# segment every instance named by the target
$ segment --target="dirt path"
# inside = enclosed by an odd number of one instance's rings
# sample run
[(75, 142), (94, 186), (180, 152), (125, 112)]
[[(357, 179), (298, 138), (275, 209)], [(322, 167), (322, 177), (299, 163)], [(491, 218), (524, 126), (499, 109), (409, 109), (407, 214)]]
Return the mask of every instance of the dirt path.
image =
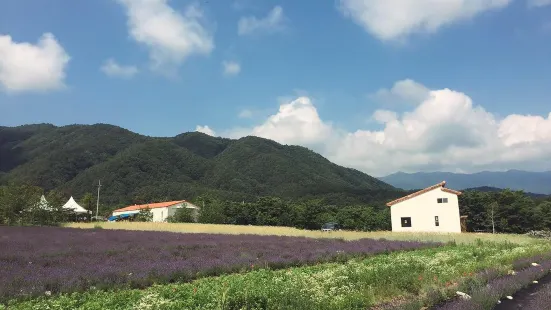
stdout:
[(502, 303), (496, 306), (493, 310), (516, 310), (520, 309), (527, 310), (542, 310), (551, 309), (551, 305), (543, 306), (544, 308), (540, 305), (536, 306), (535, 300), (539, 299), (539, 295), (544, 293), (549, 294), (545, 291), (551, 286), (551, 274), (550, 274), (539, 280), (537, 284), (533, 284), (526, 288), (521, 290), (513, 295), (513, 300), (507, 300), (509, 299), (502, 300)]

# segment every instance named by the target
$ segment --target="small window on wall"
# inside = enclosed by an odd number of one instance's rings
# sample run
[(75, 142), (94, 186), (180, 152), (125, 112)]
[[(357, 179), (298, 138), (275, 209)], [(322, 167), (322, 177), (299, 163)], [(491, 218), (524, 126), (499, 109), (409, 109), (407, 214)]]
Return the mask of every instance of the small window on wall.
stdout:
[(437, 203), (448, 203), (448, 198), (437, 198)]
[(401, 226), (404, 227), (412, 227), (411, 222), (411, 217), (402, 217), (401, 220)]
[(439, 226), (439, 216), (435, 216), (435, 226)]

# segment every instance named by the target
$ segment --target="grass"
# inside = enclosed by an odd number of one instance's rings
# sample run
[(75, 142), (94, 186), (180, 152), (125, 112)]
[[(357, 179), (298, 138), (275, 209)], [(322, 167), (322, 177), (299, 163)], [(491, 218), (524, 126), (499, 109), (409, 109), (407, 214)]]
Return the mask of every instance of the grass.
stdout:
[(458, 288), (458, 283), (475, 273), (490, 268), (496, 268), (504, 273), (513, 268), (512, 263), (521, 258), (551, 252), (551, 243), (539, 241), (531, 243), (515, 244), (508, 242), (483, 242), (479, 240), (471, 244), (451, 244), (443, 247), (404, 252), (396, 252), (360, 259), (353, 259), (346, 263), (330, 263), (280, 270), (261, 269), (243, 273), (204, 278), (192, 282), (157, 285), (141, 290), (119, 290), (105, 291), (95, 290), (52, 297), (42, 297), (27, 301), (10, 303), (9, 309), (165, 309), (229, 310), (238, 309), (362, 309), (398, 299), (407, 300), (422, 298), (437, 291), (450, 298)]
[(273, 235), (282, 236), (299, 236), (315, 238), (336, 238), (348, 240), (355, 240), (365, 238), (384, 238), (390, 240), (401, 240), (422, 241), (447, 242), (454, 241), (457, 243), (473, 243), (479, 240), (497, 242), (509, 242), (519, 244), (534, 243), (535, 239), (524, 235), (477, 233), (402, 233), (385, 231), (377, 232), (363, 232), (345, 231), (327, 232), (304, 230), (287, 227), (228, 225), (184, 223), (160, 223), (128, 222), (118, 222), (114, 223), (106, 222), (100, 223), (71, 223), (65, 224), (66, 227), (83, 228), (93, 228), (135, 230), (154, 231), (165, 231), (187, 233), (239, 234)]

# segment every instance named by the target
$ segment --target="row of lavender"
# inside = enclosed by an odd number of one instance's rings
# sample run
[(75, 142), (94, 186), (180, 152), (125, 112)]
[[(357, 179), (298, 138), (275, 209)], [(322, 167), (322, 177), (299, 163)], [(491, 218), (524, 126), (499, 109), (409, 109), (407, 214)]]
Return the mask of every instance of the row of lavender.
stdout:
[[(530, 285), (549, 274), (551, 266), (551, 252), (550, 254), (520, 260), (513, 264), (513, 269), (519, 270), (503, 276), (498, 276), (498, 272), (491, 270), (483, 272), (478, 275), (479, 280), (487, 285), (471, 287), (471, 294), (464, 297), (453, 300), (435, 308), (435, 310), (487, 310), (500, 308), (507, 309), (507, 304), (501, 302), (502, 298), (510, 297), (520, 290)], [(523, 309), (551, 309), (551, 304), (545, 304), (546, 306), (540, 307), (540, 303), (551, 300), (542, 296), (540, 299), (531, 303), (534, 308), (529, 308), (523, 307)]]
[(531, 295), (532, 298), (521, 306), (523, 310), (538, 310), (547, 309), (551, 308), (551, 283), (548, 283), (541, 287), (536, 294)]
[(355, 256), (362, 256), (390, 251), (415, 249), (440, 245), (435, 243), (408, 242), (366, 239), (354, 241), (346, 241), (335, 239), (315, 239), (299, 237), (244, 235), (185, 234), (178, 233), (113, 230), (92, 230), (46, 227), (0, 227), (0, 299), (5, 300), (18, 297), (42, 295), (46, 292), (56, 293), (60, 292), (81, 291), (93, 287), (100, 289), (112, 287), (144, 287), (152, 284), (176, 281), (186, 281), (205, 276), (244, 271), (259, 268), (278, 268), (349, 259)]

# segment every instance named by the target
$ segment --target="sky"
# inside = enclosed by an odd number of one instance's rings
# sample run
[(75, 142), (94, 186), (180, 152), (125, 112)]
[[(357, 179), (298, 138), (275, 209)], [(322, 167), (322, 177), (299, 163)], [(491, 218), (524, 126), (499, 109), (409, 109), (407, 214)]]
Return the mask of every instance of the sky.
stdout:
[(308, 147), (336, 163), (377, 176), (398, 172), (443, 171), (468, 173), (486, 170), (497, 171), (516, 169), (535, 171), (551, 170), (551, 0), (336, 0), (314, 1), (278, 0), (106, 0), (82, 1), (51, 0), (0, 0), (0, 125), (11, 126), (34, 123), (51, 123), (57, 125), (106, 123), (120, 126), (147, 136), (171, 136), (190, 131), (199, 131), (215, 136), (238, 138), (251, 135), (267, 138), (283, 143)]

